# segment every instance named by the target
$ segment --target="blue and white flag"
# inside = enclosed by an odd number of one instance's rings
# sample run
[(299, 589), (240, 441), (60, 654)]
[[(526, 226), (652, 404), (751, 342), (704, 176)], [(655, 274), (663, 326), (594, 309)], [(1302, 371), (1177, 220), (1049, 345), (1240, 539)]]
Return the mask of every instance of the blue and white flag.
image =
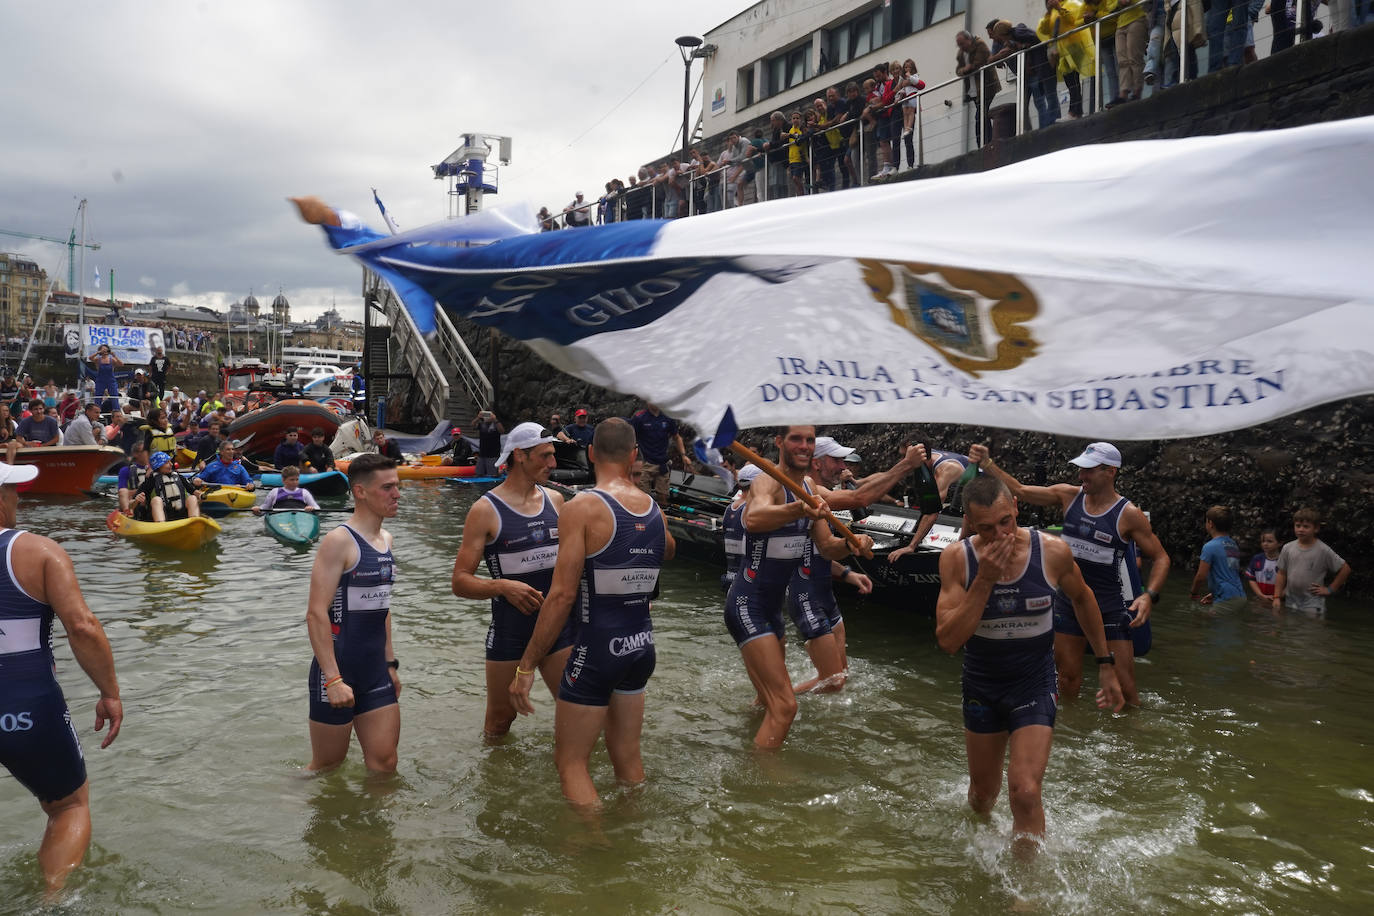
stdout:
[(771, 202), (677, 221), (635, 221), (540, 234), (532, 210), (496, 211), (384, 238), (355, 225), (327, 229), (332, 242), (388, 280), (424, 331), (434, 328), (433, 304), (523, 341), (556, 367), (591, 383), (643, 397), (709, 434), (730, 410), (741, 428), (786, 423), (969, 423), (1117, 440), (1194, 436), (1247, 427), (1335, 399), (1374, 392), (1374, 305), (1366, 272), (1374, 191), (1374, 117), (1281, 131), (1079, 147), (989, 172)]
[(384, 220), (389, 228), (392, 235), (399, 233), (399, 226), (387, 211), (378, 194), (376, 188), (372, 188), (374, 200)]
[(99, 290), (101, 286), (100, 272), (97, 264), (93, 269), (94, 270), (93, 277), (93, 289)]

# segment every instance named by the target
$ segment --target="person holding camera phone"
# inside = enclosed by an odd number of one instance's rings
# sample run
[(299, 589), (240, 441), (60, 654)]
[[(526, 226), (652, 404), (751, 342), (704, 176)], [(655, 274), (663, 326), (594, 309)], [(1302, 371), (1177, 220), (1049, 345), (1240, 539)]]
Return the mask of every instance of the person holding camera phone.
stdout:
[(498, 461), (501, 454), (501, 437), (505, 432), (504, 427), (491, 410), (481, 410), (477, 416), (478, 440), (478, 452), (475, 471), (477, 477), (497, 477)]

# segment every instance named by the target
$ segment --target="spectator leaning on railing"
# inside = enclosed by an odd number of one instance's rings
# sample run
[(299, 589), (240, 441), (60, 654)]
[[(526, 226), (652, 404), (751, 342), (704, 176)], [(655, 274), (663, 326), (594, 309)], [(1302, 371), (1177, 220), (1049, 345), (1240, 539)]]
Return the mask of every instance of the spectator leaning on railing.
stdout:
[(824, 98), (815, 98), (812, 103), (817, 135), (812, 138), (813, 181), (815, 189), (823, 191), (830, 191), (834, 189), (835, 170), (841, 150), (841, 139), (838, 129), (829, 127), (828, 107)]
[(769, 132), (764, 147), (766, 154), (766, 167), (763, 179), (767, 184), (766, 193), (759, 193), (760, 200), (774, 199), (786, 195), (786, 174), (789, 142), (787, 118), (779, 111), (771, 112)]
[(1046, 13), (1037, 26), (1036, 33), (1043, 41), (1052, 42), (1049, 50), (1050, 60), (1069, 92), (1069, 117), (1075, 119), (1083, 116), (1081, 78), (1094, 74), (1095, 58), (1090, 31), (1085, 29), (1071, 34), (1065, 34), (1083, 24), (1083, 4), (1077, 0), (1045, 0)]
[(727, 135), (726, 144), (717, 157), (717, 162), (722, 168), (722, 208), (738, 206), (741, 202), (738, 191), (738, 181), (743, 172), (743, 150), (738, 132), (733, 130)]
[(1116, 29), (1114, 37), (1118, 90), (1115, 98), (1106, 104), (1108, 108), (1121, 103), (1140, 99), (1144, 85), (1144, 61), (1149, 29), (1146, 19), (1146, 2), (1140, 2), (1119, 4), (1120, 11), (1115, 18)]
[(591, 218), (588, 205), (584, 200), (584, 195), (581, 190), (575, 193), (575, 200), (562, 209), (565, 216), (565, 223), (568, 228), (581, 228), (590, 224)]
[[(850, 141), (856, 122), (857, 115), (851, 117), (848, 111), (848, 104), (836, 86), (826, 89), (826, 105), (827, 123), (835, 126), (826, 133), (837, 136), (837, 142), (832, 142), (832, 146), (836, 148), (836, 163), (840, 169), (841, 187), (847, 189), (858, 182), (854, 175), (853, 166), (849, 155)], [(857, 98), (857, 87), (850, 83), (854, 88), (854, 94)]]
[(1046, 44), (1024, 23), (1013, 24), (1007, 20), (1000, 20), (993, 25), (994, 38), (1002, 46), (989, 58), (994, 61), (1026, 50), (1024, 70), (1031, 102), (1035, 105), (1039, 127), (1043, 128), (1056, 122), (1061, 115), (1055, 70), (1050, 64)]
[(802, 196), (805, 192), (805, 181), (807, 169), (805, 158), (805, 134), (802, 115), (799, 110), (794, 110), (788, 114), (790, 125), (788, 132), (788, 174), (791, 191), (791, 196)]
[(874, 66), (871, 79), (865, 82), (867, 107), (866, 120), (873, 127), (874, 146), (878, 170), (874, 178), (884, 178), (896, 172), (893, 164), (894, 114), (895, 90), (889, 74), (889, 65), (883, 61)]
[(991, 100), (1001, 91), (1000, 81), (993, 68), (984, 69), (988, 63), (991, 53), (985, 41), (967, 31), (959, 31), (956, 36), (957, 52), (955, 74), (965, 77), (965, 102), (977, 106), (975, 110), (975, 143), (981, 147), (989, 138)]
[[(1118, 0), (1082, 0), (1084, 8), (1084, 24), (1090, 24), (1097, 21), (1096, 32), (1100, 41), (1095, 46), (1097, 57), (1095, 73), (1101, 77), (1096, 96), (1099, 101), (1103, 99), (1115, 99), (1119, 93), (1117, 79), (1117, 63), (1115, 49), (1115, 34), (1119, 20), (1111, 15), (1118, 7)], [(1088, 33), (1092, 37), (1094, 31), (1090, 29)]]

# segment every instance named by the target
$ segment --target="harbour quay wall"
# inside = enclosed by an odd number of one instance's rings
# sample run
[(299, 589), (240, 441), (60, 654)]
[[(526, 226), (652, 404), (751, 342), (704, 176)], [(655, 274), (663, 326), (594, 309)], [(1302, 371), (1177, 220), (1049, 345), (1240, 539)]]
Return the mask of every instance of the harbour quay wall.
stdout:
[[(166, 353), (171, 362), (167, 383), (193, 393), (201, 388), (216, 392), (220, 386), (218, 375), (218, 357), (215, 353), (173, 350)], [(45, 344), (35, 343), (23, 370), (41, 386), (50, 378), (61, 388), (75, 388), (79, 376), (75, 360), (66, 358), (62, 344)], [(17, 368), (23, 350), (22, 346), (7, 354), (8, 365)], [(129, 365), (129, 371), (140, 366)]]
[[(1283, 542), (1292, 538), (1291, 513), (1302, 505), (1318, 509), (1325, 521), (1321, 536), (1355, 569), (1346, 591), (1364, 598), (1374, 596), (1374, 412), (1374, 398), (1362, 397), (1326, 405), (1257, 427), (1215, 436), (1148, 442), (1117, 442), (1126, 463), (1119, 478), (1120, 490), (1148, 512), (1178, 575), (1191, 574), (1205, 538), (1202, 518), (1209, 505), (1227, 504), (1236, 516), (1233, 533), (1248, 561), (1263, 528), (1276, 527)], [(1374, 25), (1322, 37), (1261, 61), (1194, 80), (1144, 100), (1006, 140), (917, 171), (912, 180), (981, 171), (1077, 145), (1281, 128), (1374, 114)], [(820, 430), (860, 449), (865, 473), (889, 467), (907, 441), (963, 452), (974, 442), (987, 442), (1000, 464), (1028, 483), (1076, 482), (1075, 469), (1067, 463), (1086, 443), (1073, 438), (975, 426), (935, 425), (869, 425)], [(482, 361), (497, 390), (495, 409), (507, 424), (559, 412), (568, 421), (573, 407), (587, 405), (593, 419), (632, 413), (641, 404), (632, 393), (610, 392), (572, 378), (548, 365), (517, 341), (492, 335), (472, 323), (457, 321), (461, 332)], [(771, 437), (758, 431), (746, 431), (741, 440), (772, 454)], [(1022, 519), (1050, 524), (1057, 520), (1057, 513), (1026, 509)]]

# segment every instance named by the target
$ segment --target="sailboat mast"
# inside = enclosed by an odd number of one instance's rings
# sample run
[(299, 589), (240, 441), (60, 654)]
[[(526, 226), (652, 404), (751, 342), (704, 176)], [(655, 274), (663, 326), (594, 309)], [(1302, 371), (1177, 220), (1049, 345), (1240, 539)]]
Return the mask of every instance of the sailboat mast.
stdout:
[(87, 200), (83, 198), (80, 202), (78, 209), (81, 222), (80, 253), (80, 267), (77, 274), (77, 289), (72, 291), (78, 295), (78, 318), (81, 336), (81, 351), (78, 358), (84, 360), (85, 341), (87, 336), (84, 303), (84, 257), (86, 242), (86, 231), (85, 220)]

